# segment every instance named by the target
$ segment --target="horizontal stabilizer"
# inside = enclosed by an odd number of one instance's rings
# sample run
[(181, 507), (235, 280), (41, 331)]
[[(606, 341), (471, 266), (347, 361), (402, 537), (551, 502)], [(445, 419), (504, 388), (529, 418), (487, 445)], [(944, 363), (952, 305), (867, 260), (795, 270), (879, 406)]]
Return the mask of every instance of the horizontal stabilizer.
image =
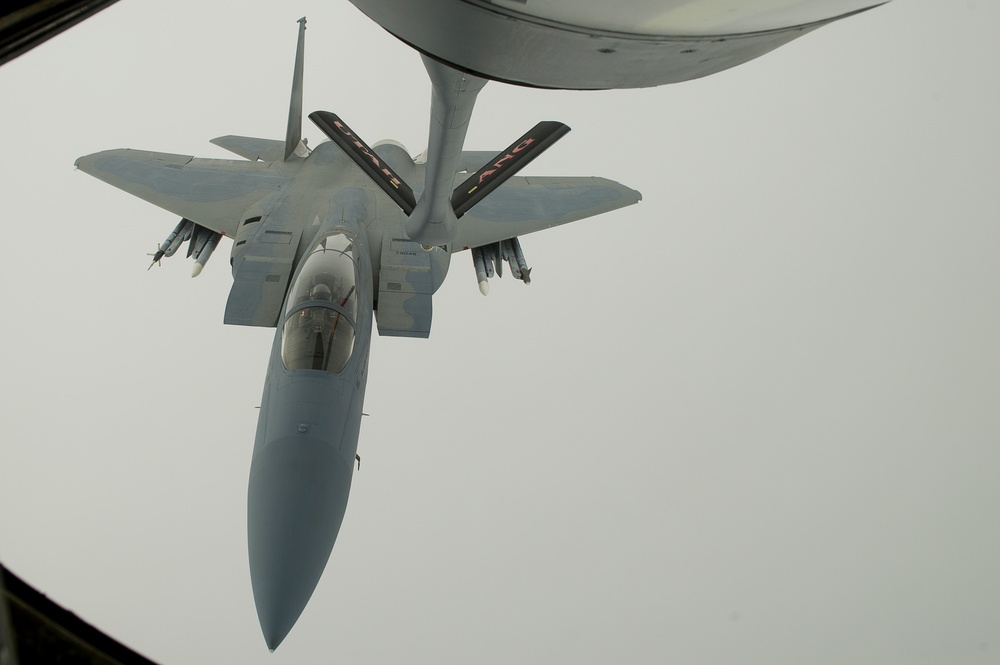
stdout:
[(417, 202), (411, 188), (361, 139), (336, 115), (327, 111), (317, 111), (310, 114), (309, 118), (357, 164), (408, 216), (413, 210)]
[(453, 193), (452, 204), (456, 217), (461, 217), (501, 184), (523, 168), (546, 149), (571, 130), (567, 125), (554, 121), (544, 121), (539, 123), (466, 180)]
[(230, 135), (214, 138), (210, 142), (231, 152), (252, 161), (262, 161), (267, 162), (278, 161), (283, 159), (284, 143), (276, 140)]

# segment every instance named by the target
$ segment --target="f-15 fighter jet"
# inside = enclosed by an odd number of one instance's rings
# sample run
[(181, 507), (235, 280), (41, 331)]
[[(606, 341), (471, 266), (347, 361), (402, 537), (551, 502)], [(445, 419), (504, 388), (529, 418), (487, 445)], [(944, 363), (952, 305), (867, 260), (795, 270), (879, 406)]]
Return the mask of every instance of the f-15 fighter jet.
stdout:
[(627, 8), (615, 4), (548, 0), (422, 0), (418, 10), (412, 0), (350, 0), (380, 25), (422, 52), (433, 90), (427, 158), (416, 162), (393, 141), (370, 146), (333, 113), (318, 110), (309, 116), (331, 140), (310, 150), (301, 139), (304, 18), (300, 26), (287, 131), (283, 141), (225, 135), (212, 141), (249, 161), (231, 161), (131, 150), (113, 150), (79, 158), (79, 169), (183, 217), (154, 255), (154, 263), (175, 253), (187, 240), (196, 276), (224, 235), (232, 239), (231, 261), (234, 283), (224, 312), (226, 324), (276, 327), (254, 447), (248, 497), (248, 532), (251, 579), (260, 624), (268, 647), (275, 649), (296, 622), (322, 574), (343, 519), (356, 458), (373, 316), (380, 335), (428, 337), (432, 297), (447, 273), (452, 254), (469, 250), (482, 294), (506, 261), (513, 275), (527, 283), (531, 277), (518, 238), (529, 233), (628, 206), (640, 200), (639, 192), (602, 178), (519, 177), (514, 174), (570, 129), (559, 122), (541, 122), (500, 153), (464, 152), (464, 141), (478, 91), (491, 79), (541, 87), (587, 89), (653, 86), (706, 76), (753, 59), (813, 29), (881, 3), (870, 0), (629, 0)]
[(330, 139), (310, 150), (301, 139), (304, 20), (300, 22), (288, 126), (285, 141), (233, 136), (219, 137), (212, 142), (246, 159), (224, 160), (123, 149), (102, 152), (79, 158), (77, 168), (183, 218), (154, 254), (154, 263), (175, 253), (186, 241), (196, 276), (224, 236), (232, 239), (231, 260), (234, 283), (225, 308), (224, 323), (276, 328), (262, 400), (251, 466), (248, 496), (248, 533), (251, 580), (260, 624), (268, 647), (274, 650), (289, 632), (310, 598), (328, 560), (344, 516), (356, 458), (373, 320), (382, 336), (428, 337), (431, 328), (432, 296), (446, 276), (452, 255), (469, 251), (484, 295), (490, 278), (506, 261), (513, 276), (528, 283), (530, 273), (517, 237), (637, 203), (640, 193), (607, 179), (580, 177), (519, 177), (516, 172), (569, 130), (559, 122), (541, 122), (498, 154), (462, 150), (475, 96), (487, 81), (425, 58), (433, 89), (431, 128), (426, 161), (415, 162), (400, 145), (389, 141), (370, 146), (333, 113), (318, 111), (309, 116)]

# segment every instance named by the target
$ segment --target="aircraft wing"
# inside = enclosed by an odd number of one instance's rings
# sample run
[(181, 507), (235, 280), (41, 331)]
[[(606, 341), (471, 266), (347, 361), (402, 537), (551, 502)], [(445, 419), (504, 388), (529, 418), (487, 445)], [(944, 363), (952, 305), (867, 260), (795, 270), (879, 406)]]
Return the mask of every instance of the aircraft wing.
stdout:
[(608, 212), (636, 203), (642, 199), (640, 193), (616, 182), (598, 177), (527, 177), (513, 176), (459, 219), (459, 237), (452, 245), (454, 250), (482, 246)]
[(212, 230), (233, 237), (244, 212), (255, 202), (275, 191), (287, 181), (287, 177), (268, 163), (243, 161), (195, 158), (191, 156), (125, 149), (100, 152), (79, 158), (75, 165), (81, 170), (107, 183), (157, 206)]

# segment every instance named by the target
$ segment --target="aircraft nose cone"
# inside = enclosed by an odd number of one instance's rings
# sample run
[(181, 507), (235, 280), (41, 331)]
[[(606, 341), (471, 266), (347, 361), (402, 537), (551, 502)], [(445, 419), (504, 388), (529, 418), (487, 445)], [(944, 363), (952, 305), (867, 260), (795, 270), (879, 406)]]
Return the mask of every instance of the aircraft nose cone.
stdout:
[(333, 446), (319, 439), (303, 435), (278, 440), (267, 444), (252, 461), (248, 495), (248, 539), (251, 582), (259, 621), (268, 648), (273, 651), (283, 640), (297, 620), (315, 589), (331, 552), (345, 513), (354, 463), (348, 463)]

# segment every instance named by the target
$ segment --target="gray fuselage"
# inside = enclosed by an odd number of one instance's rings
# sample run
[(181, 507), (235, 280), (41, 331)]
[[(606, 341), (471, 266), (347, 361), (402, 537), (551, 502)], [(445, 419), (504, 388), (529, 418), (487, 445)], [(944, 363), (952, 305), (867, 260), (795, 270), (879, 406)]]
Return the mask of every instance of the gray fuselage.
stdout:
[[(233, 275), (238, 281), (242, 264), (267, 256), (275, 238), (287, 237), (297, 240), (292, 273), (277, 322), (263, 393), (248, 487), (248, 538), (251, 579), (260, 622), (269, 646), (279, 643), (303, 611), (327, 563), (345, 514), (358, 445), (378, 276), (384, 247), (400, 234), (403, 216), (381, 196), (335, 145), (325, 142), (302, 162), (290, 185), (264, 207), (263, 214), (244, 243), (234, 248)], [(447, 262), (448, 253), (440, 250), (435, 263)]]

